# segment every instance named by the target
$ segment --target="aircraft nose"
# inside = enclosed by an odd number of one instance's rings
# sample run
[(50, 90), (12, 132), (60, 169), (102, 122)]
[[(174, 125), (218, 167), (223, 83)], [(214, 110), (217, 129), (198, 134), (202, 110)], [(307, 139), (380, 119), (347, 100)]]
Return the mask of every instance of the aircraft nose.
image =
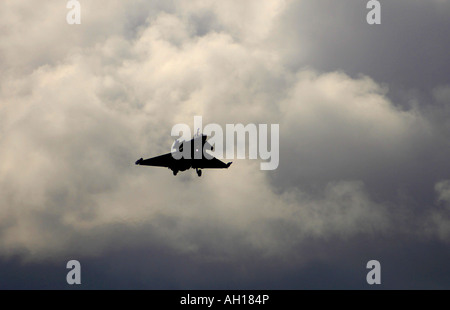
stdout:
[(135, 162), (136, 165), (140, 165), (140, 164), (143, 160), (143, 158), (141, 158)]

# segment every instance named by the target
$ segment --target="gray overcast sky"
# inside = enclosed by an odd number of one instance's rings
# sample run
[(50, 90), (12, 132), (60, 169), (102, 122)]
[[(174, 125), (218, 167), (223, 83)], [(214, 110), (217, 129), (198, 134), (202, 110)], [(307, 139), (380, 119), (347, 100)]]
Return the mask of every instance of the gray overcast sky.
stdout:
[[(382, 264), (382, 289), (450, 288), (450, 74), (450, 0), (395, 0), (382, 2), (381, 25), (366, 24), (366, 1), (347, 0), (145, 1), (94, 0), (81, 2), (81, 25), (66, 24), (66, 2), (53, 0), (36, 4), (20, 0), (0, 2), (0, 288), (66, 288), (66, 262), (77, 258), (82, 264), (83, 288), (241, 289), (366, 288), (367, 261), (377, 258)], [(175, 177), (167, 169), (136, 167), (134, 160), (167, 152), (173, 142), (169, 132), (177, 122), (193, 126), (194, 115), (203, 115), (203, 123), (280, 124), (280, 165), (276, 171), (260, 171), (258, 160), (236, 160), (227, 171), (205, 171), (200, 179), (191, 170)]]

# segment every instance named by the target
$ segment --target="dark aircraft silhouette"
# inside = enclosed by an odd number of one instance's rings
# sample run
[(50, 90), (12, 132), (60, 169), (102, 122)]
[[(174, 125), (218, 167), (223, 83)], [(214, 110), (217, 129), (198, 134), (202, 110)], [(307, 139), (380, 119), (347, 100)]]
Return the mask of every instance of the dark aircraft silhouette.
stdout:
[(173, 175), (177, 175), (178, 171), (184, 171), (190, 169), (195, 169), (199, 177), (203, 174), (201, 169), (226, 169), (233, 163), (231, 162), (226, 164), (208, 153), (204, 154), (203, 150), (213, 150), (213, 147), (206, 141), (208, 136), (201, 134), (203, 135), (198, 135), (189, 141), (180, 142), (176, 141), (174, 145), (175, 151), (162, 155), (147, 159), (140, 158), (135, 164), (138, 165), (150, 166), (165, 167), (173, 171)]

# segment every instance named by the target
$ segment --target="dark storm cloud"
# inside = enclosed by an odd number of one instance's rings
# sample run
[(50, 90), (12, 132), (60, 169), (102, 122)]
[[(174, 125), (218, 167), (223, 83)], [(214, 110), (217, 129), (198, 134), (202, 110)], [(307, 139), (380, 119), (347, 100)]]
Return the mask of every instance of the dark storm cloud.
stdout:
[[(81, 258), (82, 284), (80, 289), (275, 289), (352, 289), (369, 288), (364, 280), (367, 273), (366, 262), (376, 257), (382, 265), (382, 280), (381, 289), (448, 289), (450, 269), (447, 262), (450, 258), (446, 245), (436, 241), (399, 240), (360, 238), (338, 242), (334, 239), (323, 241), (311, 240), (307, 248), (316, 258), (298, 268), (295, 261), (283, 261), (262, 257), (257, 252), (249, 251), (242, 252), (238, 262), (208, 260), (187, 254), (181, 254), (156, 243), (142, 243), (137, 247), (124, 245), (119, 251), (105, 251), (101, 257)], [(1, 261), (0, 270), (2, 277), (0, 289), (77, 289), (66, 284), (65, 279), (67, 273), (66, 262), (78, 256), (67, 256), (48, 262), (24, 264), (17, 257)], [(417, 261), (430, 263), (419, 266)], [(322, 251), (327, 246), (327, 252)]]
[[(283, 15), (283, 20), (274, 31), (275, 40), (287, 51), (283, 60), (290, 68), (294, 69), (307, 65), (326, 72), (340, 70), (352, 75), (363, 74), (370, 76), (379, 82), (386, 83), (392, 88), (399, 88), (405, 90), (413, 89), (430, 92), (436, 86), (450, 83), (448, 72), (450, 68), (450, 61), (447, 55), (450, 48), (450, 44), (444, 34), (450, 27), (450, 1), (411, 1), (407, 0), (381, 1), (381, 25), (367, 25), (365, 16), (369, 11), (366, 7), (367, 1), (346, 0), (337, 2), (330, 0), (320, 0), (318, 1), (293, 1)], [(279, 36), (280, 32), (288, 34)]]
[[(41, 6), (38, 15), (25, 0), (0, 4), (2, 36), (0, 90), (0, 252), (3, 287), (64, 287), (65, 263), (70, 259), (81, 259), (86, 288), (365, 288), (366, 261), (377, 258), (382, 262), (385, 288), (448, 287), (448, 278), (438, 271), (447, 269), (450, 219), (448, 215), (449, 191), (449, 81), (438, 69), (449, 64), (443, 52), (445, 37), (438, 30), (448, 23), (448, 1), (382, 3), (382, 25), (371, 27), (365, 23), (366, 10), (360, 1), (252, 1), (184, 1), (126, 2), (116, 1), (83, 3), (82, 25), (72, 27), (65, 24), (65, 8), (55, 1)], [(280, 123), (280, 168), (273, 172), (260, 171), (258, 161), (236, 161), (230, 170), (207, 172), (200, 179), (187, 172), (175, 178), (166, 169), (142, 169), (133, 165), (137, 157), (157, 155), (170, 149), (170, 128), (176, 123), (192, 124), (194, 115), (203, 115), (205, 123)], [(407, 92), (407, 102), (396, 101), (393, 92)], [(420, 49), (403, 56), (415, 41)], [(42, 275), (49, 273), (49, 281), (40, 286)], [(30, 274), (31, 284), (16, 276)], [(419, 269), (417, 280), (410, 278), (411, 271)]]

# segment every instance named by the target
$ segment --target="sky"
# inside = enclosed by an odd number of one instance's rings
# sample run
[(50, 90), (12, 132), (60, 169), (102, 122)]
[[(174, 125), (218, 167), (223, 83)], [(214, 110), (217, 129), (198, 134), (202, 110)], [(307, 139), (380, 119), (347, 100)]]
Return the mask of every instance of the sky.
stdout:
[[(381, 25), (368, 25), (366, 1), (348, 0), (226, 0), (153, 1), (81, 0), (81, 25), (68, 25), (66, 2), (53, 0), (38, 3), (22, 0), (0, 1), (0, 289), (74, 289), (66, 283), (67, 261), (75, 259), (81, 263), (82, 289), (450, 289), (450, 39), (450, 0), (403, 0), (381, 1)], [(135, 166), (134, 161), (168, 152), (172, 144), (171, 128), (181, 122), (192, 127), (195, 115), (203, 116), (203, 124), (279, 124), (279, 167), (272, 171), (260, 170), (260, 160), (237, 159), (228, 170), (205, 170), (200, 179), (192, 169), (174, 176), (168, 169)], [(381, 285), (368, 285), (366, 263), (377, 259), (381, 265)]]

